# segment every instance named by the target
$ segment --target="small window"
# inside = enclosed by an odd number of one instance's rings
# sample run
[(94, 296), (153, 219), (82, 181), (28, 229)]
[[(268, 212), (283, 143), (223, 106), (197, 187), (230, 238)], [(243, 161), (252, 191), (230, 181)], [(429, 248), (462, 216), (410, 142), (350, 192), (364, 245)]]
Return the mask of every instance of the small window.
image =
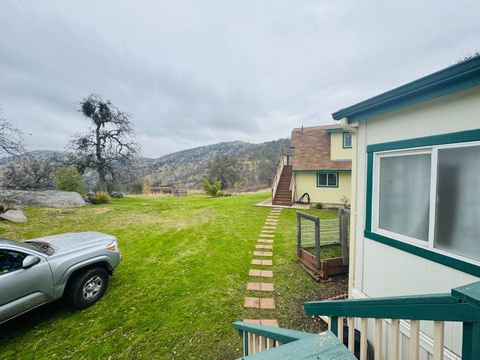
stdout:
[(352, 146), (352, 134), (348, 132), (344, 132), (343, 135), (343, 148), (351, 148)]
[(0, 250), (0, 275), (20, 269), (23, 267), (23, 261), (26, 255), (15, 251), (5, 250)]
[(318, 173), (317, 176), (317, 186), (320, 187), (338, 187), (338, 173)]

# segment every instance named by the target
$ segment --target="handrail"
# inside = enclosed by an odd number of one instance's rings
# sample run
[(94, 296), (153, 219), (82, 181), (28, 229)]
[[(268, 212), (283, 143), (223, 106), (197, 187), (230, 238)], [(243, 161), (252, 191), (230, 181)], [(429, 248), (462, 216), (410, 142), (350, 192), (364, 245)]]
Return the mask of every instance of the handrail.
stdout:
[(272, 188), (272, 202), (274, 198), (277, 190), (277, 189), (283, 170), (283, 169), (286, 164), (286, 161), (288, 164), (288, 156), (286, 155), (281, 155), (277, 168), (277, 170), (273, 181)]
[(238, 321), (233, 323), (233, 327), (239, 331), (240, 337), (245, 332), (251, 333), (278, 341), (284, 344), (314, 335), (315, 334), (310, 333), (270, 326), (264, 325), (260, 325), (244, 322)]
[(243, 338), (243, 356), (245, 357), (263, 351), (278, 347), (284, 344), (310, 337), (314, 335), (314, 334), (264, 325), (259, 325), (246, 322), (234, 322), (233, 327), (238, 330), (239, 336)]
[[(398, 359), (399, 344), (398, 340), (399, 332), (399, 319), (410, 320), (410, 333), (409, 358), (419, 360), (419, 348), (420, 320), (434, 321), (433, 359), (443, 359), (444, 335), (444, 326), (445, 321), (463, 322), (462, 355), (462, 360), (474, 360), (480, 353), (480, 281), (452, 289), (451, 293), (427, 295), (423, 295), (329, 301), (322, 301), (306, 302), (304, 306), (306, 313), (311, 316), (316, 315), (329, 317), (329, 326), (332, 332), (343, 339), (343, 323), (345, 316), (348, 320), (349, 339), (353, 337), (353, 332), (355, 327), (354, 318), (361, 318), (361, 360), (366, 358), (368, 318), (375, 318), (375, 358), (381, 357), (382, 330), (382, 319), (392, 319), (392, 346), (391, 353), (394, 358)], [(349, 342), (349, 349), (353, 351), (353, 342)]]
[[(451, 294), (440, 294), (390, 297), (366, 299), (354, 299), (330, 301), (315, 301), (303, 303), (307, 315), (322, 315), (336, 317), (341, 317), (345, 316), (352, 317), (384, 318), (399, 319), (428, 320), (437, 320), (471, 322), (480, 321), (480, 304), (474, 301), (480, 301), (480, 282), (457, 288), (452, 290)], [(474, 294), (476, 300), (468, 300), (470, 295)], [(470, 292), (465, 292), (467, 288)]]
[(292, 171), (291, 178), (289, 189), (291, 192), (291, 202), (293, 205), (295, 198), (295, 175)]
[(437, 294), (435, 295), (430, 295), (410, 297), (398, 297), (371, 299), (310, 302), (305, 303), (304, 306), (307, 315), (320, 315), (336, 317), (384, 318), (397, 319), (423, 320), (440, 321), (480, 321), (480, 313), (476, 307), (468, 303), (462, 302), (449, 294)]

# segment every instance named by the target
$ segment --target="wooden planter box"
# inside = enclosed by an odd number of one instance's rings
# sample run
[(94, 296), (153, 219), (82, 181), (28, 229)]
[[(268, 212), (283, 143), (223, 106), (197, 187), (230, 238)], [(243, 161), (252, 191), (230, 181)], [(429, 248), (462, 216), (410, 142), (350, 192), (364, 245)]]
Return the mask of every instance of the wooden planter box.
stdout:
[(341, 274), (348, 273), (348, 266), (342, 265), (342, 257), (331, 258), (329, 259), (320, 260), (318, 268), (316, 262), (315, 256), (306, 250), (304, 249), (299, 249), (298, 254), (298, 260), (314, 278), (318, 280), (322, 279), (323, 280), (328, 279), (329, 276)]

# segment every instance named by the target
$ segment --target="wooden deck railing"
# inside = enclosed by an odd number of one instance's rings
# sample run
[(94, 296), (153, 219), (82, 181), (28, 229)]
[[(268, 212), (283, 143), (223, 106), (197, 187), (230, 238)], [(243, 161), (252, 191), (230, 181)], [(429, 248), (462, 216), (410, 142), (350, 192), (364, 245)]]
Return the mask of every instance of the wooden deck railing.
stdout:
[[(444, 353), (444, 337), (445, 321), (463, 323), (462, 360), (469, 360), (480, 359), (480, 282), (453, 289), (451, 293), (440, 294), (397, 297), (308, 302), (304, 304), (305, 310), (308, 315), (327, 316), (330, 331), (334, 334), (343, 342), (344, 336), (344, 331), (348, 332), (348, 347), (350, 354), (355, 352), (355, 323), (357, 318), (360, 325), (360, 360), (367, 359), (369, 319), (374, 319), (373, 346), (375, 360), (384, 359), (398, 360), (400, 356), (400, 319), (408, 320), (410, 325), (408, 353), (401, 356), (410, 360), (418, 360), (420, 351), (420, 321), (433, 321), (433, 360), (443, 359)], [(243, 352), (245, 357), (299, 340), (305, 341), (314, 340), (309, 343), (324, 346), (312, 337), (319, 335), (274, 327), (241, 322), (236, 322), (232, 325), (238, 330), (243, 340)], [(388, 346), (388, 354), (384, 357), (382, 348), (384, 332), (382, 328), (385, 320), (390, 321), (390, 342)], [(297, 359), (300, 353), (292, 355), (281, 357), (288, 346), (275, 349), (275, 358), (290, 359)], [(258, 354), (255, 358), (274, 359), (267, 351), (263, 357)], [(344, 321), (348, 327), (344, 329)]]
[(291, 192), (291, 203), (293, 204), (295, 201), (295, 191), (296, 193), (295, 184), (295, 175), (296, 174), (292, 173), (291, 178), (289, 189)]
[(253, 323), (241, 322), (234, 322), (233, 327), (239, 331), (239, 335), (243, 338), (243, 356), (245, 357), (259, 352), (277, 347), (281, 345), (312, 336), (314, 334), (292, 330), (269, 326), (252, 324)]
[(419, 360), (420, 338), (420, 321), (433, 321), (433, 360), (443, 359), (444, 349), (444, 321), (459, 322), (463, 324), (462, 360), (480, 359), (480, 282), (453, 289), (450, 294), (441, 294), (370, 299), (308, 302), (304, 304), (305, 310), (308, 315), (329, 316), (329, 329), (343, 341), (344, 322), (345, 318), (348, 328), (348, 347), (353, 353), (354, 345), (355, 320), (360, 319), (360, 360), (367, 359), (368, 318), (374, 319), (374, 359), (382, 359), (382, 353), (383, 333), (382, 328), (384, 319), (391, 320), (391, 344), (388, 359), (399, 360), (400, 319), (410, 320), (409, 360)]

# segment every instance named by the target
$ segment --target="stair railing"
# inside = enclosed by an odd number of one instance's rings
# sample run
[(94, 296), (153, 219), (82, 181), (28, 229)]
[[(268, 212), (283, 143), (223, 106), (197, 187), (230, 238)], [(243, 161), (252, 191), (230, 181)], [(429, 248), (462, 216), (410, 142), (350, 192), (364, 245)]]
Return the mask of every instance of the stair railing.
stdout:
[(296, 192), (295, 185), (295, 173), (292, 172), (290, 184), (289, 189), (291, 192), (291, 203), (293, 204), (295, 200), (295, 190)]
[(277, 168), (277, 170), (273, 181), (272, 188), (272, 201), (274, 199), (282, 173), (285, 165), (288, 165), (288, 156), (286, 155), (281, 155)]
[(270, 349), (298, 340), (315, 335), (310, 333), (303, 332), (275, 327), (255, 324), (244, 322), (234, 322), (233, 327), (239, 331), (239, 335), (243, 340), (243, 356), (245, 357), (263, 351)]
[(360, 360), (367, 359), (368, 318), (374, 319), (374, 356), (375, 360), (382, 359), (382, 341), (383, 334), (382, 327), (384, 319), (391, 319), (391, 340), (388, 359), (398, 360), (400, 347), (400, 319), (410, 320), (409, 360), (419, 360), (420, 338), (420, 321), (433, 321), (433, 360), (443, 359), (444, 349), (444, 325), (446, 321), (463, 323), (462, 360), (480, 359), (480, 282), (475, 283), (452, 289), (450, 294), (440, 294), (396, 297), (307, 302), (303, 305), (307, 315), (328, 316), (329, 329), (343, 341), (344, 331), (343, 323), (345, 318), (348, 326), (348, 349), (354, 353), (355, 327), (356, 318), (360, 318)]

